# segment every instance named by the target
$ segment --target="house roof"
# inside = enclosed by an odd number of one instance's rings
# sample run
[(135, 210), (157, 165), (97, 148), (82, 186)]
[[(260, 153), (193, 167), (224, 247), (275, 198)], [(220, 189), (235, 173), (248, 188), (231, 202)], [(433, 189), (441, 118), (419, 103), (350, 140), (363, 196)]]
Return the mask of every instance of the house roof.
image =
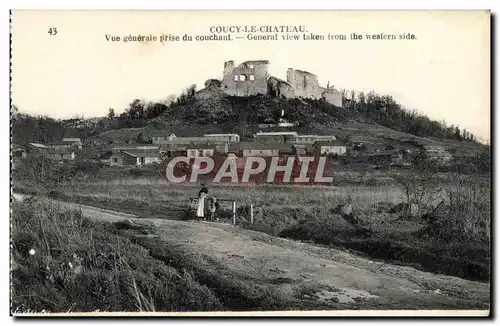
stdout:
[(317, 141), (314, 143), (314, 147), (321, 146), (346, 146), (343, 142), (336, 140), (334, 141)]
[(187, 149), (214, 149), (215, 151), (216, 146), (212, 144), (206, 143), (193, 143), (186, 146)]
[(211, 137), (226, 136), (240, 136), (237, 134), (233, 134), (230, 133), (226, 134), (205, 134), (204, 137)]
[(122, 151), (123, 153), (133, 157), (159, 157), (160, 154), (158, 149), (154, 150), (141, 150), (134, 149), (130, 150), (124, 150)]
[(79, 138), (64, 138), (63, 137), (62, 142), (81, 142), (81, 139)]
[(332, 139), (331, 138), (335, 139), (337, 138), (333, 135), (304, 135), (300, 134), (295, 137), (300, 138), (328, 138)]
[(192, 143), (200, 143), (204, 142), (213, 141), (214, 140), (211, 140), (206, 137), (178, 137), (173, 139), (172, 139), (165, 142), (164, 144), (184, 144), (188, 145)]
[(164, 144), (160, 146), (160, 150), (169, 151), (186, 151), (188, 148), (188, 144)]
[(48, 147), (44, 145), (39, 143), (30, 143), (28, 144), (36, 148), (41, 148), (41, 149), (43, 148), (44, 149)]
[(296, 132), (257, 132), (254, 136), (267, 136), (284, 135), (291, 135), (296, 136), (299, 134)]
[(113, 151), (126, 150), (153, 150), (158, 151), (158, 145), (144, 144), (134, 143), (136, 144), (126, 144), (114, 146), (112, 149)]
[(60, 145), (68, 146), (73, 145), (68, 143), (70, 142), (64, 142), (60, 141), (62, 142), (51, 142), (47, 143), (47, 146), (51, 146)]

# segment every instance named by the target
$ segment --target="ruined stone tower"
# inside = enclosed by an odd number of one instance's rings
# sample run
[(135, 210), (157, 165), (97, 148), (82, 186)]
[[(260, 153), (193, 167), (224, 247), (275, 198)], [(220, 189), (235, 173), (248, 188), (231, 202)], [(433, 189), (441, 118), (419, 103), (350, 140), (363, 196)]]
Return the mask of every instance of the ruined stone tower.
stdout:
[(251, 61), (246, 61), (235, 67), (234, 65), (234, 61), (229, 61), (225, 62), (222, 83), (224, 92), (229, 95), (242, 96), (248, 96), (258, 94), (267, 94), (267, 88), (268, 72), (269, 60), (253, 60)]

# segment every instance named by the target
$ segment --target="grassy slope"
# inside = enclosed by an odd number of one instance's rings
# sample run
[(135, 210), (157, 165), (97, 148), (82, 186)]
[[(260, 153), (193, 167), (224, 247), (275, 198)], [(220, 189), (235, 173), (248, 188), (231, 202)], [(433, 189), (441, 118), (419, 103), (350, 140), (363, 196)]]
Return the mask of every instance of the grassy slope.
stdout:
[(12, 270), (12, 287), (11, 308), (13, 312), (35, 311), (40, 312), (103, 311), (201, 311), (224, 310), (223, 306), (211, 290), (196, 281), (189, 270), (179, 270), (150, 256), (148, 250), (131, 242), (121, 231), (112, 225), (92, 222), (85, 218), (80, 211), (66, 211), (57, 205), (41, 200), (35, 200), (13, 205), (11, 266)]
[[(270, 130), (291, 131), (296, 131), (302, 134), (318, 134), (323, 135), (332, 134), (337, 135), (342, 138), (350, 137), (351, 141), (363, 142), (376, 147), (380, 147), (390, 144), (402, 144), (403, 141), (411, 140), (415, 140), (425, 144), (441, 145), (446, 149), (452, 149), (468, 153), (474, 152), (479, 153), (485, 149), (483, 145), (475, 143), (419, 137), (409, 134), (397, 131), (383, 126), (357, 122), (348, 122), (343, 124), (333, 125), (316, 125), (293, 128), (276, 128)], [(96, 137), (101, 140), (124, 141), (136, 139), (138, 135), (142, 133), (146, 138), (150, 138), (154, 133), (161, 132), (168, 134), (173, 133), (179, 136), (201, 136), (206, 133), (220, 133), (235, 132), (250, 139), (252, 134), (259, 130), (258, 125), (245, 125), (245, 126), (221, 124), (222, 125), (177, 125), (165, 124), (164, 128), (158, 129), (153, 127), (135, 128), (127, 128), (108, 131), (100, 134)]]

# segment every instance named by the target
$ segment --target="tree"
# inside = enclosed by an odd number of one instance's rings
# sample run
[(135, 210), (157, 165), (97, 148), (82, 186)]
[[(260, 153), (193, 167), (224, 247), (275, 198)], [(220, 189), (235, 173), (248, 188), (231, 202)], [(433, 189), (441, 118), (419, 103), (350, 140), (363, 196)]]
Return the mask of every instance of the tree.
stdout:
[(109, 118), (113, 119), (115, 116), (115, 112), (113, 108), (109, 108), (108, 115)]
[(463, 140), (460, 129), (457, 125), (457, 127), (455, 127), (454, 134), (455, 139), (460, 140), (458, 141), (462, 141)]

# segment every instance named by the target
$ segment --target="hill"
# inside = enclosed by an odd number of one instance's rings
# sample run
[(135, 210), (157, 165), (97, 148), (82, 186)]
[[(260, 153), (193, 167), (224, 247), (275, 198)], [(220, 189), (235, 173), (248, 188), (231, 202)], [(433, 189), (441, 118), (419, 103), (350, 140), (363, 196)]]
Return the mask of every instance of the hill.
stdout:
[[(303, 134), (333, 134), (346, 141), (359, 141), (375, 146), (390, 144), (397, 145), (409, 141), (425, 144), (442, 145), (447, 149), (463, 153), (474, 154), (485, 151), (487, 147), (477, 142), (471, 133), (456, 126), (448, 126), (443, 122), (434, 121), (413, 111), (406, 110), (389, 96), (381, 96), (371, 93), (365, 95), (361, 92), (356, 99), (352, 92), (349, 99), (343, 90), (344, 108), (340, 108), (321, 100), (295, 98), (291, 99), (282, 99), (262, 94), (245, 97), (228, 96), (217, 89), (204, 89), (197, 92), (193, 86), (177, 97), (164, 102), (144, 102), (136, 98), (122, 114), (116, 116), (111, 108), (108, 117), (89, 119), (78, 119), (58, 120), (47, 117), (35, 117), (17, 114), (12, 118), (12, 132), (13, 142), (23, 144), (36, 141), (42, 142), (59, 141), (62, 137), (75, 136), (92, 139), (107, 144), (114, 142), (129, 141), (148, 142), (155, 133), (174, 133), (178, 136), (200, 136), (206, 133), (237, 133), (245, 140), (251, 139), (253, 134), (259, 130), (274, 131), (296, 131)], [(294, 128), (269, 127), (278, 123), (282, 119), (295, 124)]]
[[(179, 136), (201, 136), (206, 133), (238, 133), (245, 140), (250, 140), (256, 131), (296, 131), (302, 134), (332, 134), (347, 142), (362, 142), (368, 145), (379, 146), (390, 144), (397, 146), (410, 142), (433, 145), (442, 145), (446, 149), (471, 155), (483, 152), (487, 147), (475, 141), (472, 135), (466, 131), (461, 134), (456, 132), (457, 127), (452, 128), (412, 112), (405, 112), (399, 105), (384, 97), (383, 108), (368, 109), (356, 106), (356, 102), (346, 99), (346, 108), (336, 107), (322, 100), (302, 99), (280, 99), (267, 95), (256, 95), (245, 97), (228, 96), (220, 92), (205, 89), (199, 92), (191, 92), (191, 96), (181, 97), (167, 106), (159, 103), (142, 103), (137, 100), (132, 103), (128, 111), (124, 112), (114, 123), (134, 125), (141, 127), (106, 130), (96, 134), (96, 138), (107, 141), (141, 141), (148, 142), (154, 134), (160, 132), (168, 134), (173, 133)], [(277, 127), (280, 118), (297, 125), (293, 127)], [(414, 133), (400, 129), (412, 129)], [(163, 106), (161, 110), (157, 106)]]

